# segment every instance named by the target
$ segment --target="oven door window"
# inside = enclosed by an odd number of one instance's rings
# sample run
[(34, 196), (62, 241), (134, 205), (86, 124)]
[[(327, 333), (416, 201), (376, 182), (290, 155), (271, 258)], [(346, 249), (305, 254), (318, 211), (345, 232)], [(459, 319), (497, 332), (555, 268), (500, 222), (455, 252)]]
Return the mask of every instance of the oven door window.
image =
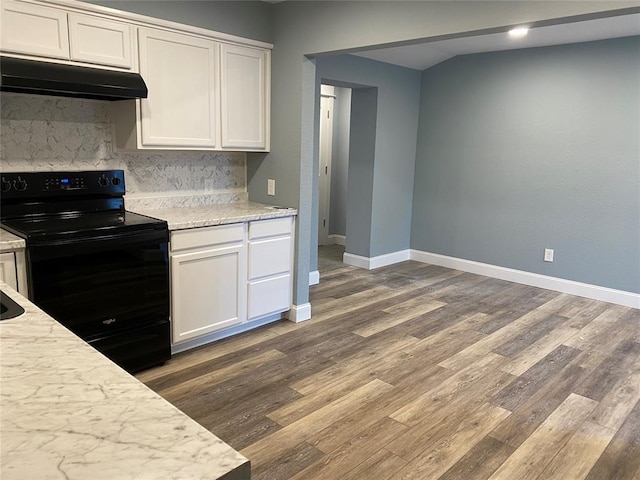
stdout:
[(169, 318), (168, 246), (166, 234), (150, 233), (103, 238), (30, 247), (28, 251), (28, 259), (32, 301), (61, 323), (86, 340), (127, 329)]

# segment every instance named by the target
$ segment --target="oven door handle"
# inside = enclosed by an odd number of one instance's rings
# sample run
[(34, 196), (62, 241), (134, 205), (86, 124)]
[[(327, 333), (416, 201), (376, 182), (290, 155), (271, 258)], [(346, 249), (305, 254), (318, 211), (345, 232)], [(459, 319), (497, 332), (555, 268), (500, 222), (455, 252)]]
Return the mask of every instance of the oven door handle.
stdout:
[(27, 254), (30, 260), (39, 260), (63, 257), (105, 251), (116, 250), (136, 245), (141, 245), (156, 246), (167, 251), (169, 238), (168, 230), (164, 229), (160, 230), (152, 230), (127, 234), (118, 234), (59, 240), (27, 246)]

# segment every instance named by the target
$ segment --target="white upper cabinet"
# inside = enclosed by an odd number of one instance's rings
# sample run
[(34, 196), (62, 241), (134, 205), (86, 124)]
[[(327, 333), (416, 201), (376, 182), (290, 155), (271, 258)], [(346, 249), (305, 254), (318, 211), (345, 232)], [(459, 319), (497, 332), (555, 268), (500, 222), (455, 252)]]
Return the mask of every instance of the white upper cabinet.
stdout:
[(41, 5), (10, 0), (2, 0), (2, 37), (1, 48), (3, 52), (15, 54), (86, 63), (126, 69), (133, 69), (133, 26), (125, 23), (95, 16), (81, 14)]
[(126, 149), (222, 150), (237, 151), (267, 151), (269, 147), (269, 94), (270, 52), (266, 49), (233, 45), (198, 36), (140, 27), (138, 31), (139, 70), (149, 89), (148, 98), (140, 100), (135, 111), (133, 103), (121, 102), (114, 106), (116, 146)]
[(19, 57), (40, 57), (56, 63), (73, 64), (139, 72), (148, 87), (148, 99), (113, 102), (115, 143), (118, 148), (129, 150), (155, 149), (160, 150), (270, 151), (270, 44), (188, 26), (84, 3), (65, 0), (1, 0), (0, 52)]
[(264, 150), (268, 149), (268, 124), (269, 90), (268, 79), (269, 51), (233, 45), (223, 44), (221, 48), (221, 107), (222, 117), (221, 132), (223, 148), (235, 148)]
[(59, 59), (69, 59), (69, 45), (67, 23), (67, 12), (60, 10), (38, 5), (17, 2), (10, 0), (3, 0), (1, 6), (1, 49), (6, 52), (29, 55), (44, 56)]
[(68, 20), (69, 24), (70, 54), (71, 60), (130, 69), (133, 67), (132, 58), (132, 52), (133, 48), (132, 35), (133, 26), (121, 22), (80, 14), (70, 13)]
[(217, 55), (218, 45), (211, 40), (154, 29), (139, 28), (139, 50), (140, 72), (146, 83), (149, 91), (148, 98), (141, 100), (141, 146), (152, 147), (202, 147), (214, 149), (219, 146), (218, 136), (217, 113), (218, 82), (217, 77)]

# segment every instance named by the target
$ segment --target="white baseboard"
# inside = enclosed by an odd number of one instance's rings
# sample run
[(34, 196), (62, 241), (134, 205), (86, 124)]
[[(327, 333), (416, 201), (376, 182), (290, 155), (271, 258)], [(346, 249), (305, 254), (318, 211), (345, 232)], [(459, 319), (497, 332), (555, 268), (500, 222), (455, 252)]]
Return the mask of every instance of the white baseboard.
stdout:
[(332, 235), (328, 235), (328, 240), (330, 244), (335, 244), (345, 246), (346, 244), (346, 236), (337, 234), (330, 234)]
[(194, 348), (244, 332), (272, 322), (278, 321), (284, 318), (284, 314), (279, 313), (275, 314), (272, 314), (244, 324), (208, 334), (173, 346), (171, 348), (171, 353), (175, 354)]
[(432, 253), (411, 249), (409, 258), (416, 261), (445, 267), (504, 280), (588, 298), (640, 309), (640, 294), (594, 285), (518, 270)]
[(311, 303), (306, 303), (301, 305), (293, 305), (286, 315), (289, 320), (295, 323), (299, 323), (303, 321), (311, 319)]
[(309, 273), (309, 284), (310, 286), (319, 284), (320, 280), (320, 275), (318, 270), (310, 272)]
[(410, 259), (410, 250), (404, 250), (395, 252), (370, 258), (348, 253), (343, 253), (343, 262), (349, 265), (370, 270), (393, 264), (402, 262)]
[(366, 269), (370, 269), (370, 258), (348, 253), (345, 252), (343, 255), (343, 263), (348, 265)]

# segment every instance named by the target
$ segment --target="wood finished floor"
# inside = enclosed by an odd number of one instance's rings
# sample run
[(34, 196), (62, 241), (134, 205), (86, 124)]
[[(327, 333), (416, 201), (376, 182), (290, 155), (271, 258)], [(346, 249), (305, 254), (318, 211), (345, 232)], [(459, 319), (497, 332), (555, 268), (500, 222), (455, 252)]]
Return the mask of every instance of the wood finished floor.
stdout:
[(493, 479), (516, 480), (640, 480), (640, 311), (628, 308), (414, 262), (407, 262), (373, 271), (345, 267), (322, 273), (320, 285), (311, 288), (313, 319), (298, 325), (284, 321), (179, 355), (165, 365), (139, 374), (139, 379), (251, 460), (253, 479), (340, 480), (432, 479), (451, 480)]

